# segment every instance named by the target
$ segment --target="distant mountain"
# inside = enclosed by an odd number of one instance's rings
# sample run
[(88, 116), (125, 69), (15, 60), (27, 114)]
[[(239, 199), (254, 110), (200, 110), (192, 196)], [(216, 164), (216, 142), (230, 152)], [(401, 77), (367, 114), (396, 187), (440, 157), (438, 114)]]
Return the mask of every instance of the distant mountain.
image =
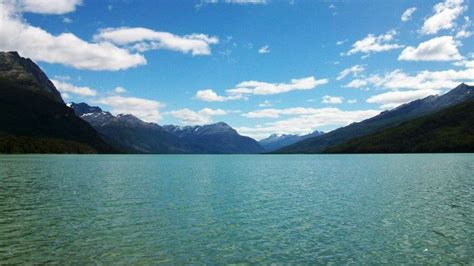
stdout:
[(452, 106), (437, 112), (401, 123), (400, 125), (383, 130), (375, 133), (352, 139), (347, 142), (329, 148), (324, 152), (335, 153), (422, 153), (445, 152), (474, 152), (474, 100), (469, 100), (458, 105)]
[(164, 126), (164, 129), (176, 136), (183, 142), (192, 145), (193, 153), (206, 153), (229, 154), (235, 153), (242, 154), (247, 154), (260, 153), (264, 151), (263, 147), (255, 140), (249, 137), (239, 135), (237, 131), (225, 123), (221, 122), (202, 126), (190, 126), (182, 127), (171, 125)]
[(15, 52), (0, 52), (0, 153), (107, 153), (116, 151), (105, 143), (94, 129), (87, 123), (75, 116), (74, 112), (65, 105), (58, 91), (39, 67), (30, 60), (21, 57)]
[(275, 153), (322, 153), (326, 148), (349, 141), (350, 139), (362, 136), (391, 127), (396, 126), (405, 121), (418, 117), (429, 114), (474, 98), (474, 88), (463, 83), (447, 93), (440, 96), (429, 96), (423, 99), (416, 100), (398, 107), (389, 111), (385, 111), (376, 116), (358, 123), (354, 123), (345, 127), (340, 128), (320, 136), (307, 139), (275, 151)]
[(69, 106), (75, 110), (76, 115), (82, 118), (94, 127), (104, 138), (107, 142), (117, 148), (130, 153), (258, 153), (264, 150), (255, 140), (247, 137), (241, 136), (233, 129), (225, 123), (220, 123), (202, 126), (193, 126), (181, 127), (169, 125), (163, 127), (154, 123), (148, 123), (143, 121), (132, 115), (119, 115), (115, 116), (108, 112), (103, 111), (101, 108), (90, 106), (84, 103), (70, 103)]
[(100, 107), (96, 107), (90, 106), (85, 103), (69, 103), (68, 105), (75, 111), (76, 115), (85, 120), (97, 130), (109, 144), (124, 152), (131, 153), (184, 153), (189, 150), (181, 146), (179, 142), (178, 138), (167, 132), (159, 125), (152, 123), (147, 123), (139, 119), (132, 115), (121, 115), (115, 116), (108, 112), (103, 111)]
[(281, 148), (295, 143), (299, 141), (318, 136), (319, 136), (325, 133), (318, 131), (317, 130), (307, 135), (282, 134), (280, 135), (276, 134), (273, 134), (266, 138), (259, 141), (260, 145), (264, 146), (265, 152), (270, 152)]

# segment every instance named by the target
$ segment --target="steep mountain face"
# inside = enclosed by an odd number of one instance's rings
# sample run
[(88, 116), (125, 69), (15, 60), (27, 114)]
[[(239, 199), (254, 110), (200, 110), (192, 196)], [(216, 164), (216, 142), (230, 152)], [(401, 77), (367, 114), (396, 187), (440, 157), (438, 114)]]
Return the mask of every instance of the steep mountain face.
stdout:
[(87, 123), (75, 116), (74, 112), (64, 104), (60, 94), (44, 74), (31, 60), (22, 58), (15, 52), (0, 52), (0, 153), (108, 153), (116, 151), (105, 143), (94, 129)]
[(447, 152), (474, 152), (474, 100), (469, 100), (460, 104), (446, 108), (440, 111), (424, 116), (404, 122), (397, 126), (386, 129), (375, 133), (352, 139), (347, 142), (329, 148), (324, 152), (333, 153), (424, 153)]
[(20, 57), (17, 52), (0, 52), (0, 79), (7, 80), (14, 82), (16, 86), (20, 87), (24, 90), (28, 90), (47, 97), (59, 103), (63, 103), (63, 100), (59, 92), (45, 74), (34, 62), (27, 58)]
[(83, 103), (78, 104), (72, 103), (68, 105), (75, 110), (76, 115), (82, 118), (94, 127), (97, 131), (101, 133), (105, 140), (113, 146), (130, 153), (257, 153), (263, 151), (263, 148), (254, 140), (247, 137), (240, 136), (237, 132), (225, 123), (219, 123), (211, 125), (187, 127), (181, 127), (169, 125), (163, 127), (153, 123), (148, 123), (141, 120), (132, 115), (119, 115), (115, 116), (97, 107), (93, 107)]
[(455, 88), (442, 96), (431, 96), (402, 105), (396, 108), (382, 113), (372, 118), (340, 128), (320, 136), (307, 139), (275, 151), (275, 153), (318, 153), (322, 152), (327, 148), (347, 141), (353, 138), (358, 137), (378, 131), (386, 128), (395, 126), (407, 120), (429, 114), (474, 98), (474, 87), (465, 84), (461, 84)]
[(247, 154), (260, 153), (264, 151), (263, 147), (258, 142), (251, 138), (239, 135), (236, 130), (225, 123), (222, 122), (214, 124), (201, 126), (191, 126), (181, 127), (170, 125), (164, 126), (164, 129), (178, 137), (182, 143), (188, 143), (192, 148), (192, 153), (205, 153), (228, 154), (236, 153), (243, 154)]
[(271, 152), (281, 148), (295, 143), (299, 141), (318, 136), (319, 136), (325, 133), (319, 131), (315, 131), (306, 135), (283, 134), (281, 135), (273, 134), (266, 138), (259, 141), (260, 145), (264, 146), (265, 152)]

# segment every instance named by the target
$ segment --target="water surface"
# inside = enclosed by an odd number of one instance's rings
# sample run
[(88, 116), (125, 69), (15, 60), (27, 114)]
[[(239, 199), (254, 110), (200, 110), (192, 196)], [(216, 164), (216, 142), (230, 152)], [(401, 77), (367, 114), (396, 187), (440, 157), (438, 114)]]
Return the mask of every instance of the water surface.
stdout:
[(474, 154), (418, 155), (166, 155), (162, 156), (116, 155), (42, 155), (0, 156), (0, 263), (145, 263), (181, 264), (186, 263), (362, 263), (474, 263)]

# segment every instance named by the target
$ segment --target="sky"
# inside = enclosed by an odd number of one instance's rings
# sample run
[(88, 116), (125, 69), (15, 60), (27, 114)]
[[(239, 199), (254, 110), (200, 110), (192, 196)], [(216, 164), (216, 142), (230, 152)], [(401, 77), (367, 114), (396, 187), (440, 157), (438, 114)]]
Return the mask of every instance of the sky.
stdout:
[(474, 41), (472, 21), (474, 14), (469, 0), (371, 0), (186, 0), (180, 1), (114, 0), (0, 0), (0, 51), (15, 50), (38, 63), (59, 90), (66, 102), (86, 102), (116, 114), (130, 113), (146, 121), (160, 124), (199, 125), (223, 121), (235, 128), (241, 134), (261, 139), (271, 134), (305, 134), (317, 130), (326, 131), (374, 116), (383, 111), (428, 95), (442, 94), (464, 82), (470, 84), (474, 83)]

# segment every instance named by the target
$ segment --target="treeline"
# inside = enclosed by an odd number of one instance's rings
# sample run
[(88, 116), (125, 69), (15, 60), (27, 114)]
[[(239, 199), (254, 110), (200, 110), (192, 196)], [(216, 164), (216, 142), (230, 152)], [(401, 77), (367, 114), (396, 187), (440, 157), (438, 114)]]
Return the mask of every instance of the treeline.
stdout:
[(0, 134), (0, 153), (14, 154), (35, 153), (46, 153), (53, 154), (58, 153), (85, 154), (89, 154), (98, 153), (95, 149), (87, 145), (82, 144), (77, 142), (64, 140), (60, 139), (44, 138), (30, 137), (14, 136), (5, 134)]

